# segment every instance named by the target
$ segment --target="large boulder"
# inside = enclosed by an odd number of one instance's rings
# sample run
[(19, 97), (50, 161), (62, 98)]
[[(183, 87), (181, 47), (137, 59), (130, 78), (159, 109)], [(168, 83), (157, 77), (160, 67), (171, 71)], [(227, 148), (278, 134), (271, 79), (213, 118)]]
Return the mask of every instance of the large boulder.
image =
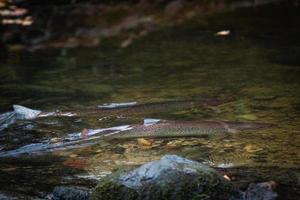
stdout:
[(215, 200), (227, 200), (244, 199), (244, 194), (229, 181), (224, 178), (217, 172), (213, 169), (203, 164), (173, 155), (168, 155), (163, 157), (159, 160), (148, 163), (128, 173), (110, 176), (100, 182), (91, 195), (91, 199), (98, 200), (165, 200), (169, 199), (184, 200), (188, 199), (201, 200), (206, 200), (210, 199)]

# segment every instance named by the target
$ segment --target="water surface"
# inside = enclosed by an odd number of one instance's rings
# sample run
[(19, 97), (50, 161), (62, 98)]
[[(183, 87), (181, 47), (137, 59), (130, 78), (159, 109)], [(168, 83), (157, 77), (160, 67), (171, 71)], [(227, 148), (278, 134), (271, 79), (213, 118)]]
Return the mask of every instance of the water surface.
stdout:
[[(228, 170), (239, 169), (236, 182), (244, 187), (250, 181), (277, 180), (280, 185), (279, 193), (290, 199), (299, 198), (300, 176), (300, 128), (300, 17), (298, 8), (290, 8), (279, 5), (273, 5), (254, 8), (245, 8), (230, 12), (198, 17), (175, 27), (166, 28), (153, 32), (142, 38), (136, 40), (126, 48), (120, 48), (113, 39), (104, 40), (98, 48), (49, 49), (32, 52), (23, 51), (6, 53), (6, 59), (0, 63), (0, 109), (4, 112), (10, 110), (13, 103), (47, 111), (95, 108), (101, 104), (113, 102), (132, 102), (145, 103), (233, 96), (234, 100), (218, 106), (206, 106), (200, 105), (193, 108), (169, 110), (132, 117), (129, 112), (127, 116), (100, 118), (94, 116), (81, 118), (63, 118), (57, 117), (18, 124), (3, 131), (0, 136), (2, 148), (9, 149), (51, 138), (60, 137), (87, 128), (99, 128), (119, 125), (139, 123), (145, 118), (153, 117), (168, 120), (214, 120), (252, 121), (275, 124), (273, 128), (256, 131), (229, 133), (221, 137), (203, 138), (152, 139), (149, 147), (136, 140), (105, 141), (89, 147), (58, 152), (28, 158), (4, 159), (0, 161), (0, 186), (2, 190), (24, 194), (42, 196), (41, 192), (50, 192), (55, 185), (77, 185), (92, 187), (103, 176), (119, 169), (129, 169), (160, 157), (165, 154), (177, 154)], [(214, 34), (223, 29), (231, 29), (231, 34), (225, 37), (219, 37)], [(25, 131), (21, 127), (32, 125), (38, 128)]]

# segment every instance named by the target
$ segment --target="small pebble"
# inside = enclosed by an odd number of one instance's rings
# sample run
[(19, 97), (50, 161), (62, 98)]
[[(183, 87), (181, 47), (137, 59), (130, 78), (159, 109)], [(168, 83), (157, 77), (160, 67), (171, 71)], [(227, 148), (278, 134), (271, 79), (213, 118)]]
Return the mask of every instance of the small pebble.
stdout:
[(138, 138), (140, 139), (137, 139), (139, 145), (142, 146), (151, 146), (153, 142), (154, 141), (147, 140), (143, 138)]

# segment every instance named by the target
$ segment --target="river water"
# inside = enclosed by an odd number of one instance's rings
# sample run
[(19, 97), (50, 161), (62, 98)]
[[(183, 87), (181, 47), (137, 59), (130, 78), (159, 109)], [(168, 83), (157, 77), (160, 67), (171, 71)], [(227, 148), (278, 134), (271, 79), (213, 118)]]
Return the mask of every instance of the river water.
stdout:
[[(21, 157), (0, 159), (0, 185), (1, 191), (33, 196), (42, 196), (58, 185), (77, 185), (92, 188), (101, 177), (119, 169), (129, 169), (159, 158), (166, 154), (176, 154), (205, 163), (234, 175), (236, 184), (243, 188), (250, 182), (257, 181), (274, 180), (279, 183), (278, 191), (282, 199), (298, 199), (300, 192), (300, 39), (300, 13), (298, 8), (279, 5), (270, 5), (257, 8), (245, 8), (206, 16), (196, 17), (179, 25), (162, 28), (136, 40), (126, 48), (120, 48), (113, 39), (104, 40), (99, 47), (61, 48), (52, 48), (35, 51), (7, 51), (0, 65), (0, 108), (3, 113), (11, 110), (14, 103), (45, 111), (95, 109), (101, 104), (115, 102), (129, 102), (146, 103), (205, 98), (222, 98), (230, 96), (233, 100), (217, 106), (201, 105), (186, 109), (165, 110), (163, 106), (160, 111), (145, 113), (141, 117), (129, 112), (124, 116), (111, 116), (103, 117), (91, 116), (68, 118), (56, 117), (20, 122), (0, 132), (0, 146), (4, 151), (44, 140), (63, 137), (68, 134), (80, 131), (84, 128), (102, 128), (142, 122), (144, 118), (191, 121), (204, 120), (224, 120), (269, 123), (275, 125), (269, 129), (224, 134), (222, 137), (202, 138), (184, 138), (148, 139), (151, 145), (138, 139), (114, 141), (104, 141), (91, 146), (39, 155), (25, 155)], [(216, 32), (230, 29), (230, 35), (217, 37)]]

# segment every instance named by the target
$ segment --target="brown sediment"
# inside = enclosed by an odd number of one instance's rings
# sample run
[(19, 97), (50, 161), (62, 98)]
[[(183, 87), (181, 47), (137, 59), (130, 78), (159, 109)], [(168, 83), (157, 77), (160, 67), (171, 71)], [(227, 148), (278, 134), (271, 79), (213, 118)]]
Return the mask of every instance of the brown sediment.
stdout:
[(63, 163), (63, 165), (74, 168), (79, 169), (84, 169), (87, 165), (87, 159), (83, 158), (72, 158), (65, 160)]

